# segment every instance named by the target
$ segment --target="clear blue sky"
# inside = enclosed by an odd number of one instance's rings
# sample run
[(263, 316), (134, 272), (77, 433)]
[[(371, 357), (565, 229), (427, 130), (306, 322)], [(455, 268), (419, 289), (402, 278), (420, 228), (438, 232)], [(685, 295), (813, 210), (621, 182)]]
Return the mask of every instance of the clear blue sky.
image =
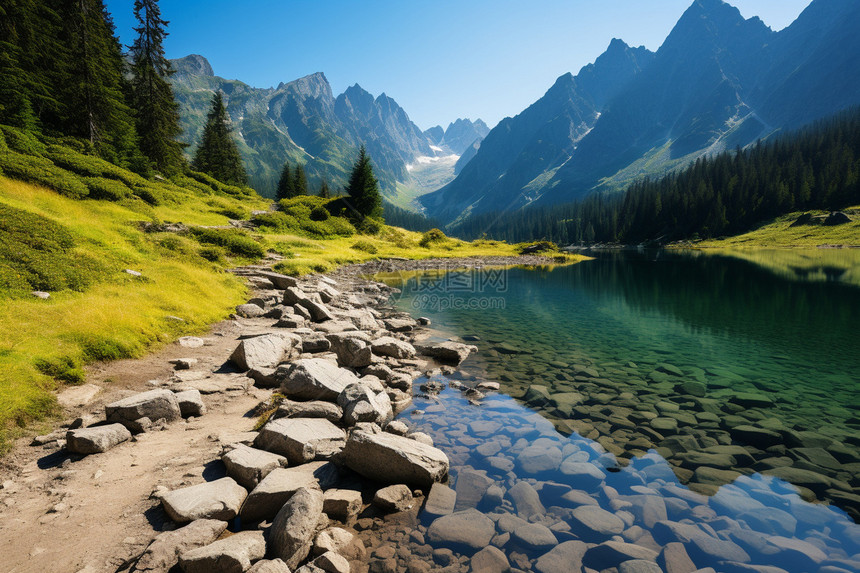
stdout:
[[(196, 53), (209, 59), (217, 75), (265, 88), (322, 70), (337, 94), (356, 82), (376, 96), (383, 92), (395, 99), (422, 130), (463, 117), (484, 119), (492, 128), (502, 117), (515, 115), (542, 96), (560, 74), (575, 72), (601, 55), (614, 36), (655, 51), (693, 0), (198, 0), (161, 0), (162, 15), (170, 22), (165, 48), (170, 59)], [(747, 17), (758, 16), (775, 31), (788, 26), (811, 0), (729, 0)], [(133, 0), (106, 0), (124, 45), (133, 42)]]

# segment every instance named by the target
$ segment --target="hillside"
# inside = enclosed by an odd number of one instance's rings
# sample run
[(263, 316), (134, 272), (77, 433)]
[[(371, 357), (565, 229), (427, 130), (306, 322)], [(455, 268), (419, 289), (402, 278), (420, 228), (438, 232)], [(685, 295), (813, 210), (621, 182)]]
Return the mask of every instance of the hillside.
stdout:
[(226, 186), (204, 175), (191, 172), (166, 179), (149, 180), (71, 147), (75, 140), (46, 141), (12, 128), (0, 125), (0, 325), (0, 452), (8, 445), (9, 431), (58, 412), (53, 393), (60, 385), (84, 382), (83, 366), (89, 362), (139, 356), (156, 346), (199, 331), (229, 315), (237, 304), (246, 301), (245, 285), (226, 270), (270, 256), (278, 271), (293, 275), (329, 271), (340, 265), (388, 256), (416, 258), (515, 254), (514, 246), (490, 242), (472, 244), (452, 239), (422, 242), (421, 234), (383, 226), (361, 236), (347, 219), (328, 214), (326, 199), (301, 197), (283, 202), (277, 212), (270, 211), (271, 203), (249, 189)]

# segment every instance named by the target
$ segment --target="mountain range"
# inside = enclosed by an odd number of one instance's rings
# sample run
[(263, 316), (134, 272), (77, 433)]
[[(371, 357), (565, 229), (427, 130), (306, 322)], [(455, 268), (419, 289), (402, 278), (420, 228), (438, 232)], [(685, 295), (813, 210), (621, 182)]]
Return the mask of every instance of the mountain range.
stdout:
[(424, 133), (409, 118), (396, 101), (384, 94), (375, 97), (356, 84), (335, 97), (325, 74), (317, 73), (267, 89), (255, 88), (237, 80), (229, 80), (216, 76), (209, 62), (198, 54), (171, 61), (176, 72), (171, 78), (176, 99), (179, 103), (183, 140), (190, 143), (199, 141), (214, 91), (222, 91), (251, 183), (261, 193), (272, 196), (284, 163), (304, 164), (312, 190), (324, 177), (334, 189), (344, 186), (360, 145), (365, 144), (371, 157), (385, 197), (391, 202), (406, 206), (413, 197), (442, 186), (454, 178), (454, 167), (461, 154), (490, 130), (482, 121), (456, 120), (445, 132), (439, 127)]
[(860, 103), (860, 3), (855, 0), (814, 0), (790, 27), (776, 33), (757, 18), (744, 19), (736, 8), (720, 0), (695, 0), (656, 53), (613, 39), (606, 52), (576, 75), (563, 74), (541, 99), (515, 117), (502, 120), (470, 154), (467, 164), (458, 166), (457, 178), (442, 188), (419, 199), (429, 214), (449, 223), (477, 213), (516, 209), (532, 204), (550, 204), (572, 201), (591, 193), (621, 190), (641, 176), (661, 174), (686, 165), (698, 157), (748, 145), (786, 129), (795, 128)]

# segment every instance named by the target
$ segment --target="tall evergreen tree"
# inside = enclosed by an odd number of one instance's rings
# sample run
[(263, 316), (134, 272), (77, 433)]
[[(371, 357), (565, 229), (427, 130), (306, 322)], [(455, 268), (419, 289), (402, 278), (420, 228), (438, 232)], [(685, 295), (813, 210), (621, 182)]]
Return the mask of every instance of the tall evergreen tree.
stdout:
[(331, 193), (329, 185), (326, 179), (323, 177), (320, 188), (319, 193), (318, 192), (319, 197), (327, 199), (331, 197)]
[(291, 168), (290, 167), (289, 162), (285, 162), (278, 184), (276, 192), (276, 199), (280, 201), (281, 200), (291, 198), (295, 196), (294, 189), (294, 182)]
[(134, 29), (139, 34), (131, 48), (132, 64), (132, 81), (131, 90), (133, 107), (137, 114), (137, 129), (140, 139), (140, 149), (152, 162), (158, 170), (170, 174), (179, 171), (184, 163), (181, 144), (175, 139), (182, 133), (179, 124), (179, 108), (167, 79), (173, 73), (172, 66), (165, 56), (163, 45), (168, 22), (162, 19), (157, 0), (135, 0), (134, 14), (140, 26)]
[(362, 216), (377, 218), (382, 217), (382, 201), (378, 181), (375, 177), (369, 156), (363, 144), (360, 149), (358, 158), (354, 165), (348, 182), (347, 191), (353, 208)]
[(232, 137), (231, 131), (230, 120), (223, 102), (223, 94), (218, 90), (213, 97), (212, 104), (202, 136), (200, 144), (193, 159), (192, 166), (195, 170), (204, 172), (223, 182), (240, 185), (244, 185), (247, 180), (246, 174), (238, 148)]
[(305, 175), (304, 167), (300, 164), (298, 164), (295, 169), (294, 188), (294, 192), (295, 196), (306, 195), (308, 194), (306, 174)]

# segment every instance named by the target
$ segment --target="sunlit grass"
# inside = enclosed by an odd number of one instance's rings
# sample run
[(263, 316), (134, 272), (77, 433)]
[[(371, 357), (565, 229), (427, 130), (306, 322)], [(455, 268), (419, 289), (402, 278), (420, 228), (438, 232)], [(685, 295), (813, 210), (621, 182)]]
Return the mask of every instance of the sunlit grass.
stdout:
[[(697, 243), (696, 247), (707, 248), (738, 247), (816, 247), (824, 245), (855, 246), (860, 246), (860, 206), (845, 211), (853, 214), (854, 221), (842, 225), (834, 226), (812, 225), (790, 226), (803, 214), (799, 212), (782, 216), (748, 233), (719, 240), (710, 240)], [(826, 212), (811, 212), (817, 215), (824, 215)]]

